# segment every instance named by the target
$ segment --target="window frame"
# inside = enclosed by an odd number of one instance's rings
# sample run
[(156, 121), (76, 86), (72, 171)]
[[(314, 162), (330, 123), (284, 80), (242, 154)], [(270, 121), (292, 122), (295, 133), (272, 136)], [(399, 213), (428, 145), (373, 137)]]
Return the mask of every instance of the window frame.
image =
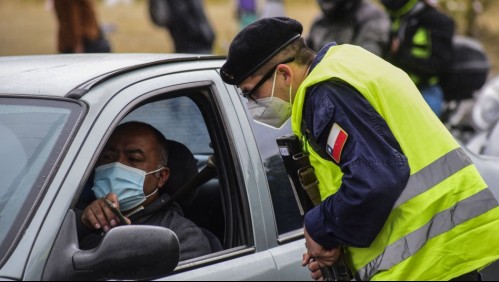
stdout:
[[(222, 262), (250, 254), (255, 253), (256, 249), (254, 245), (252, 221), (247, 197), (245, 191), (246, 189), (236, 150), (231, 142), (233, 133), (225, 121), (226, 117), (219, 100), (220, 95), (212, 81), (206, 79), (197, 81), (161, 87), (157, 87), (151, 91), (147, 91), (130, 100), (127, 106), (123, 107), (108, 128), (92, 160), (89, 164), (84, 183), (88, 181), (98, 156), (102, 151), (105, 144), (114, 130), (121, 122), (127, 116), (135, 110), (147, 104), (163, 100), (174, 99), (180, 97), (189, 97), (199, 109), (204, 119), (213, 147), (218, 163), (219, 176), (224, 176), (219, 179), (223, 197), (223, 205), (225, 221), (225, 238), (233, 238), (231, 242), (225, 243), (221, 242), (225, 250), (216, 253), (180, 262), (176, 269), (169, 276), (178, 274), (196, 268)], [(84, 188), (80, 188), (71, 207), (74, 207)], [(112, 97), (109, 103), (116, 98)]]

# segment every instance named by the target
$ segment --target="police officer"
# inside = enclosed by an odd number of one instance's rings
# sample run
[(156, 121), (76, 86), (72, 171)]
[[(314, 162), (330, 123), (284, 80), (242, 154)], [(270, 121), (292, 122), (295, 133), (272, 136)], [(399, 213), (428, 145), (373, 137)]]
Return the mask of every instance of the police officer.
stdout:
[(307, 40), (307, 45), (313, 50), (318, 51), (326, 44), (334, 41), (340, 44), (351, 44), (360, 46), (380, 56), (382, 56), (385, 49), (388, 44), (390, 23), (387, 13), (368, 0), (316, 0), (322, 12), (316, 19), (312, 25)]
[(260, 19), (243, 29), (231, 43), (227, 60), (221, 69), (221, 77), (226, 83), (238, 86), (248, 100), (248, 105), (254, 119), (273, 127), (280, 127), (291, 115), (293, 132), (302, 139), (318, 178), (322, 202), (304, 217), (304, 229), (307, 251), (304, 255), (304, 265), (308, 265), (314, 279), (321, 279), (320, 267), (334, 264), (344, 248), (352, 271), (362, 280), (448, 280), (470, 274), (474, 279), (478, 275), (476, 271), (499, 258), (499, 204), (466, 154), (430, 109), (406, 73), (360, 47), (329, 44), (316, 54), (306, 46), (301, 35), (304, 27), (290, 17)]
[(444, 93), (439, 84), (439, 76), (452, 64), (452, 40), (455, 28), (453, 20), (441, 12), (424, 0), (382, 0), (382, 3), (386, 8), (392, 20), (392, 25), (390, 35), (390, 46), (386, 56), (387, 60), (409, 73), (410, 77), (420, 90), (424, 98), (437, 116), (441, 116), (444, 97)]

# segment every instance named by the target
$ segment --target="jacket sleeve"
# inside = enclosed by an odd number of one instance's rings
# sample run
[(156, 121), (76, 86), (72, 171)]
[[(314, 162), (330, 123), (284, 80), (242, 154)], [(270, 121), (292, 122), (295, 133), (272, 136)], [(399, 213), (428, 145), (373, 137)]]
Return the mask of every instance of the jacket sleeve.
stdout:
[(340, 167), (344, 175), (338, 192), (328, 197), (318, 206), (306, 214), (304, 222), (305, 227), (313, 239), (327, 249), (331, 249), (339, 243), (343, 245), (355, 247), (366, 247), (370, 246), (382, 228), (391, 211), (394, 204), (407, 184), (410, 172), (408, 162), (386, 122), (359, 92), (349, 86), (337, 83), (328, 82), (317, 86), (307, 93), (308, 97), (306, 103), (305, 118), (308, 126), (319, 145), (327, 151), (328, 141), (333, 128), (340, 128), (348, 135), (338, 163), (332, 157), (331, 161)]
[(137, 225), (142, 225), (161, 226), (169, 229), (175, 233), (179, 241), (180, 247), (180, 261), (187, 260), (212, 253), (209, 239), (200, 227), (196, 226), (195, 223), (184, 217), (181, 208), (175, 203), (168, 206), (162, 206), (162, 208), (153, 213), (132, 220), (132, 224)]
[(201, 256), (209, 254), (212, 252), (208, 238), (203, 231), (192, 222), (180, 214), (176, 212), (172, 212), (166, 222), (164, 218), (161, 225), (170, 229), (176, 234), (179, 240), (181, 253), (180, 260), (182, 261), (187, 260)]

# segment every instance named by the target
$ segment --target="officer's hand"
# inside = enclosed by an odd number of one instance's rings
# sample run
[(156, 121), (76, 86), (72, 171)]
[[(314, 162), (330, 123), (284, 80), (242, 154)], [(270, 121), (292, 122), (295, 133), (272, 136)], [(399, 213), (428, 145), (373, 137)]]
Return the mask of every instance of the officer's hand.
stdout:
[[(87, 228), (92, 229), (103, 229), (106, 233), (112, 228), (119, 224), (120, 220), (108, 206), (104, 201), (104, 199), (97, 199), (88, 206), (84, 211), (81, 218), (82, 222)], [(119, 209), (119, 203), (116, 194), (111, 193), (106, 196), (105, 200), (106, 198), (111, 202)], [(130, 224), (130, 220), (126, 218), (128, 224)]]
[(340, 247), (329, 250), (326, 249), (317, 243), (311, 238), (306, 229), (304, 229), (305, 241), (306, 241), (305, 245), (307, 249), (307, 255), (304, 259), (303, 264), (308, 265), (312, 259), (318, 262), (320, 267), (331, 266), (337, 261), (341, 254)]
[(309, 271), (311, 272), (311, 276), (313, 280), (320, 281), (324, 281), (322, 273), (320, 269), (321, 268), (318, 262), (311, 258), (307, 251), (303, 254), (303, 259), (302, 266), (308, 266)]

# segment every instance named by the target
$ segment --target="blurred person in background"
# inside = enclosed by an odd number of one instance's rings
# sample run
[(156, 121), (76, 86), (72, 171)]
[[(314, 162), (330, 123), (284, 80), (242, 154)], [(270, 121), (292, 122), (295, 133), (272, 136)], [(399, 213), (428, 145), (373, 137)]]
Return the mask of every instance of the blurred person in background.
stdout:
[(452, 52), (452, 39), (454, 34), (455, 26), (453, 19), (438, 10), (428, 0), (381, 0), (391, 17), (392, 23), (390, 35), (390, 45), (385, 58), (395, 65), (406, 71), (422, 93), (423, 97), (437, 116), (441, 117), (444, 98), (444, 93), (439, 84), (439, 77), (451, 64), (453, 59)]
[(266, 1), (263, 7), (263, 8), (260, 19), (261, 18), (278, 17), (282, 17), (286, 15), (285, 10), (283, 2), (283, 0), (266, 0)]
[(240, 29), (242, 29), (253, 22), (260, 18), (281, 17), (286, 15), (284, 5), (282, 0), (266, 0), (265, 2), (261, 1), (253, 0), (238, 0), (237, 12), (238, 18), (240, 25)]
[(57, 48), (59, 53), (106, 53), (111, 52), (111, 46), (100, 28), (96, 14), (93, 1), (91, 0), (52, 0), (52, 4), (57, 18), (58, 24)]
[(381, 57), (388, 43), (388, 37), (390, 25), (390, 21), (388, 15), (369, 0), (317, 0), (318, 4), (321, 9), (321, 13), (316, 19), (311, 27), (307, 41), (307, 45), (312, 49), (318, 52), (322, 47), (331, 42), (335, 42), (338, 44), (351, 44), (360, 46)]
[(239, 21), (240, 26), (239, 24), (240, 29), (244, 28), (245, 27), (256, 20), (257, 18), (257, 5), (256, 0), (238, 0), (237, 3), (237, 17)]
[(106, 0), (104, 1), (107, 6), (110, 7), (120, 4), (124, 4), (128, 5), (133, 4), (131, 3), (135, 0)]
[(205, 14), (202, 0), (149, 0), (149, 13), (154, 24), (167, 30), (170, 34), (174, 42), (175, 53), (184, 53), (211, 54), (215, 36), (213, 29), (208, 20)]

